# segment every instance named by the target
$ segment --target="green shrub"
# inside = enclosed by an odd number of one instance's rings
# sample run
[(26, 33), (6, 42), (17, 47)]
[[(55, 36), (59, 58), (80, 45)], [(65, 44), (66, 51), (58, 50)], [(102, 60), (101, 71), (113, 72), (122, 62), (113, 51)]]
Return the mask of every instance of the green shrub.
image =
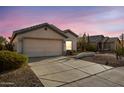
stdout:
[(86, 46), (86, 51), (89, 51), (96, 52), (97, 49), (96, 46), (89, 44), (87, 45)]
[(4, 46), (0, 44), (0, 50), (3, 50), (4, 48)]
[(66, 55), (73, 55), (77, 52), (74, 50), (67, 50), (66, 53)]
[(0, 69), (4, 70), (2, 71), (10, 70), (18, 68), (27, 64), (28, 60), (29, 59), (25, 56), (21, 54), (15, 53), (17, 52), (4, 51), (0, 51)]
[(117, 54), (123, 56), (124, 56), (124, 48), (119, 48), (115, 51), (116, 53)]
[(14, 45), (10, 43), (8, 43), (4, 45), (4, 50), (13, 51), (14, 51)]

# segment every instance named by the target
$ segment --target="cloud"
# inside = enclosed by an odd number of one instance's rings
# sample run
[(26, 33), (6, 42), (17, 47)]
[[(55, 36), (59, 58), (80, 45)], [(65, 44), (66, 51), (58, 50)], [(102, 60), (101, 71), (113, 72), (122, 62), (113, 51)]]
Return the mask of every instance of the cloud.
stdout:
[(1, 8), (0, 6), (0, 11), (2, 12), (0, 16), (0, 35), (8, 36), (12, 36), (11, 35), (14, 30), (20, 29), (37, 24), (40, 24), (46, 22), (56, 25), (58, 27), (63, 30), (68, 29), (72, 29), (75, 33), (79, 34), (81, 33), (83, 34), (85, 32), (91, 34), (89, 35), (101, 34), (113, 36), (117, 36), (123, 32), (124, 28), (124, 12), (123, 7), (7, 7)]

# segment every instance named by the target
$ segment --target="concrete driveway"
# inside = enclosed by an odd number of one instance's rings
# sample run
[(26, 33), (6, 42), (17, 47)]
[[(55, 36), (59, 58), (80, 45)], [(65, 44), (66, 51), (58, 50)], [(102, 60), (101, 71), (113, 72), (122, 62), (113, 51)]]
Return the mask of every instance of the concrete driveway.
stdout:
[[(120, 73), (120, 68), (119, 71), (117, 71), (115, 69), (115, 68), (90, 62), (77, 59), (69, 58), (70, 57), (66, 57), (62, 56), (64, 57), (57, 57), (40, 60), (28, 64), (32, 67), (31, 68), (40, 80), (44, 86), (49, 87), (61, 86), (66, 87), (106, 87), (123, 86), (124, 84), (124, 73), (123, 75), (124, 68), (123, 70), (122, 68)], [(121, 77), (119, 79), (118, 76), (122, 73)], [(113, 73), (114, 69), (115, 71)]]

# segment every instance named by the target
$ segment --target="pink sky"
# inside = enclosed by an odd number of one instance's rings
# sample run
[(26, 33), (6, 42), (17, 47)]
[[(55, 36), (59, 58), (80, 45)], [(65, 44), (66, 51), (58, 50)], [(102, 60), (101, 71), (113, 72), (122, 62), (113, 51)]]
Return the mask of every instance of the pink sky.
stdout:
[(47, 22), (54, 25), (63, 30), (68, 29), (70, 29), (79, 35), (80, 34), (87, 33), (91, 35), (100, 35), (102, 34), (106, 36), (110, 36), (117, 37), (124, 32), (124, 7), (83, 7), (60, 7), (2, 7), (1, 5), (0, 10), (1, 14), (0, 15), (0, 35), (7, 37), (9, 37), (11, 36), (13, 31), (17, 30), (30, 26)]

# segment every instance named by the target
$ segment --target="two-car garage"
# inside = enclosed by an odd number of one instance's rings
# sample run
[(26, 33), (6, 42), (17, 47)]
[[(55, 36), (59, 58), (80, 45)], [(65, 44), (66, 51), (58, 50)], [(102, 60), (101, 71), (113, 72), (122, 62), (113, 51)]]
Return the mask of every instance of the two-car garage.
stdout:
[(32, 39), (24, 39), (23, 46), (23, 53), (31, 57), (47, 56), (55, 56), (62, 55), (63, 51), (63, 42), (64, 41), (60, 40), (55, 39), (57, 40), (51, 39), (42, 39), (38, 38), (40, 39), (34, 38)]

